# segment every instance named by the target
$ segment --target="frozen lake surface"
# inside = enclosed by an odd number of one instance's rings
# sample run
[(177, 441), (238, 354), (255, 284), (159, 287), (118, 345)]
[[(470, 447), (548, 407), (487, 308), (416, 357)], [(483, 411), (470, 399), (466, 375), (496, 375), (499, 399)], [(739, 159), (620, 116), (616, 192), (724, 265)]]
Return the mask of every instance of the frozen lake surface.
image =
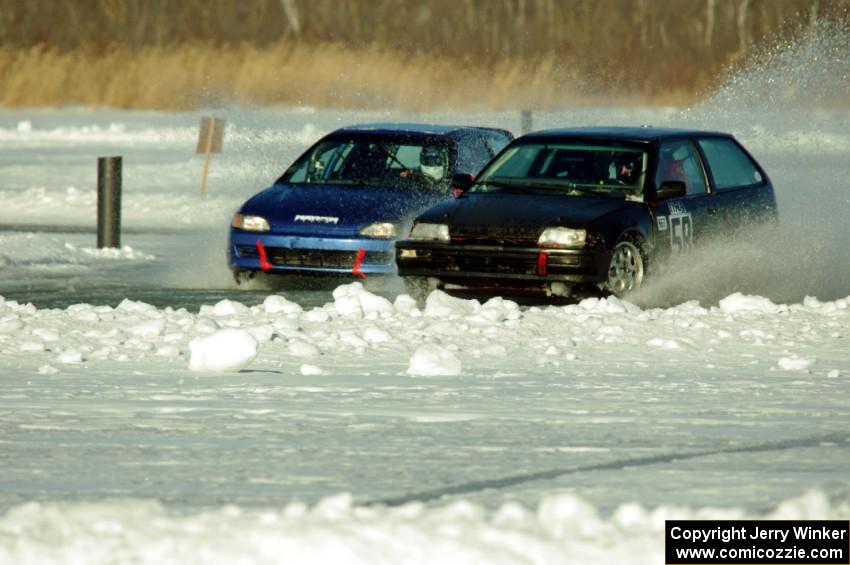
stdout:
[[(681, 263), (634, 301), (590, 299), (575, 305), (521, 308), (499, 298), (483, 304), (435, 293), (420, 310), (392, 284), (373, 293), (355, 284), (327, 290), (236, 289), (223, 262), (228, 219), (243, 200), (264, 186), (320, 135), (344, 124), (387, 119), (520, 127), (518, 112), (414, 116), (291, 110), (222, 110), (229, 123), (224, 155), (214, 157), (205, 200), (196, 197), (202, 162), (193, 152), (199, 114), (74, 110), (0, 111), (0, 225), (70, 225), (65, 232), (0, 231), (0, 470), (0, 562), (250, 562), (429, 562), (662, 562), (661, 532), (664, 518), (795, 517), (846, 519), (850, 506), (850, 259), (849, 114), (845, 111), (739, 109), (711, 105), (698, 109), (595, 109), (535, 115), (535, 127), (644, 123), (732, 130), (766, 167), (777, 187), (782, 226), (779, 235), (756, 235), (739, 245), (701, 251), (701, 267)], [(96, 156), (124, 155), (124, 250), (94, 250), (94, 226)]]

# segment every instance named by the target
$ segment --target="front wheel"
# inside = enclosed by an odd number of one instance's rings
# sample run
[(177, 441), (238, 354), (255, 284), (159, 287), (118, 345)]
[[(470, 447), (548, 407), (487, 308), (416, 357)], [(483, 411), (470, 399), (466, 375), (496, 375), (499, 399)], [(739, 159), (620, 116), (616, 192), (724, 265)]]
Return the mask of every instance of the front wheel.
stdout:
[(614, 247), (608, 271), (608, 275), (604, 289), (621, 298), (626, 294), (641, 288), (645, 275), (645, 258), (638, 243), (630, 240), (625, 240), (620, 242)]
[(430, 293), (437, 288), (438, 284), (436, 279), (427, 277), (409, 276), (403, 278), (405, 289), (407, 293), (416, 301), (419, 307), (424, 307), (427, 298)]
[(244, 286), (255, 277), (257, 271), (249, 270), (238, 270), (234, 269), (232, 272), (235, 281), (238, 286)]

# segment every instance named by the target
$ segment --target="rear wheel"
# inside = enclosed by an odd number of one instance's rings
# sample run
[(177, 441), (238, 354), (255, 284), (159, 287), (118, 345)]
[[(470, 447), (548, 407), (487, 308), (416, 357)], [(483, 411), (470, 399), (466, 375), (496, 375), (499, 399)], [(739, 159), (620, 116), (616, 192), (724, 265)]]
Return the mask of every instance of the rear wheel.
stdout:
[(619, 242), (614, 248), (609, 266), (607, 280), (604, 286), (607, 291), (619, 297), (623, 296), (640, 288), (644, 280), (646, 269), (646, 260), (639, 241), (628, 239)]

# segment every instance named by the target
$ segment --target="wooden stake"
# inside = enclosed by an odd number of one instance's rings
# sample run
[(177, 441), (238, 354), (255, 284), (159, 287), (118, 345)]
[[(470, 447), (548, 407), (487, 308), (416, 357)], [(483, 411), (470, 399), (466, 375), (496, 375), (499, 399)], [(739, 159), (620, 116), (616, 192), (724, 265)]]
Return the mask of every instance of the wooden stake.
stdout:
[(214, 119), (211, 119), (208, 131), (205, 148), (205, 159), (201, 182), (199, 190), (199, 197), (204, 197), (207, 179), (210, 160), (212, 151), (213, 139), (215, 130), (214, 123)]

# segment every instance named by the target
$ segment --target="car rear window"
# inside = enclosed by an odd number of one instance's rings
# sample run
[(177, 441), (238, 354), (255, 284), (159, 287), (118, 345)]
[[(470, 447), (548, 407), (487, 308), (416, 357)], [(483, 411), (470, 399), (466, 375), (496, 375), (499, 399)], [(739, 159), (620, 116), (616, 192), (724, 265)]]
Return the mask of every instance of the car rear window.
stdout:
[(764, 178), (758, 168), (749, 157), (733, 140), (724, 138), (702, 138), (698, 142), (706, 157), (717, 190), (726, 190), (763, 184)]

